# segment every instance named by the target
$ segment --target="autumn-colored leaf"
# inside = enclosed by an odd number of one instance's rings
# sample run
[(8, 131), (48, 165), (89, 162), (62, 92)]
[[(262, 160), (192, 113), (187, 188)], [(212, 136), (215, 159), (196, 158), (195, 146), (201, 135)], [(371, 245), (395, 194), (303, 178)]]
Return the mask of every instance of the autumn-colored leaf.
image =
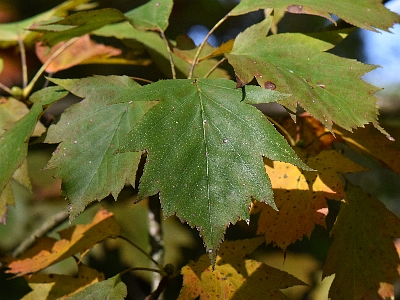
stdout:
[(77, 276), (73, 276), (54, 274), (41, 274), (25, 275), (25, 278), (32, 291), (24, 296), (22, 300), (52, 299), (70, 299), (69, 297), (77, 293), (87, 287), (104, 280), (104, 274), (82, 264), (78, 264), (78, 272)]
[(285, 251), (288, 246), (298, 240), (302, 240), (303, 236), (307, 236), (309, 239), (316, 224), (325, 227), (325, 219), (328, 210), (326, 200), (327, 193), (321, 192), (315, 192), (303, 190), (292, 190), (274, 189), (274, 197), (278, 210), (274, 210), (269, 206), (263, 203), (255, 203), (252, 209), (261, 211), (258, 221), (258, 225), (257, 234), (263, 234), (267, 244), (271, 243), (279, 247)]
[(279, 290), (295, 285), (303, 285), (304, 283), (290, 274), (271, 267), (251, 259), (245, 259), (246, 255), (252, 253), (263, 241), (262, 237), (249, 240), (225, 241), (221, 246), (214, 270), (212, 269), (207, 255), (203, 255), (197, 262), (191, 262), (182, 268), (181, 273), (183, 276), (183, 285), (178, 300), (187, 300), (200, 298), (200, 300), (209, 299), (258, 299), (261, 297), (264, 299), (287, 299)]
[(286, 250), (287, 246), (293, 243), (297, 240), (301, 240), (305, 236), (310, 237), (315, 225), (320, 225), (325, 227), (325, 217), (328, 211), (326, 198), (339, 200), (343, 198), (345, 194), (341, 178), (339, 177), (338, 173), (344, 173), (365, 171), (365, 168), (361, 167), (344, 156), (338, 151), (331, 150), (329, 151), (323, 151), (316, 156), (305, 159), (306, 163), (318, 171), (312, 172), (303, 171), (292, 165), (280, 162), (273, 162), (273, 167), (266, 163), (266, 170), (271, 180), (271, 183), (274, 190), (274, 198), (278, 211), (274, 210), (267, 206), (261, 203), (254, 204), (251, 212), (256, 213), (261, 211), (258, 222), (258, 234), (264, 234), (267, 242)]
[(400, 174), (400, 151), (394, 147), (394, 142), (390, 140), (383, 135), (376, 129), (372, 125), (368, 125), (364, 128), (360, 128), (356, 130), (352, 133), (344, 132), (340, 130), (335, 130), (336, 133), (341, 135), (342, 138), (347, 142), (349, 146), (357, 151), (364, 153), (374, 158), (383, 163), (383, 164), (397, 173)]
[(346, 203), (342, 203), (336, 222), (332, 230), (333, 242), (329, 250), (323, 273), (323, 277), (336, 274), (328, 296), (334, 299), (378, 299), (378, 291), (381, 282), (393, 283), (399, 275), (397, 269), (400, 262), (398, 254), (394, 246), (393, 240), (400, 237), (400, 220), (377, 199), (367, 194), (363, 190), (348, 183), (346, 193)]
[(103, 209), (101, 209), (95, 216), (90, 224), (74, 226), (59, 232), (61, 239), (57, 240), (51, 238), (45, 237), (38, 239), (37, 244), (26, 252), (22, 257), (12, 260), (8, 265), (7, 273), (11, 273), (20, 276), (31, 273), (34, 273), (75, 254), (86, 250), (109, 237), (118, 236), (120, 233), (120, 228), (115, 219), (113, 214)]
[[(46, 68), (46, 72), (53, 73), (66, 69), (79, 64), (86, 63), (91, 60), (111, 57), (120, 55), (122, 51), (116, 48), (99, 44), (91, 40), (89, 35), (84, 35), (76, 40), (75, 42), (60, 53)], [(64, 42), (60, 42), (49, 50), (50, 47), (44, 46), (40, 43), (36, 43), (36, 54), (41, 62), (44, 63), (59, 49), (66, 43)]]

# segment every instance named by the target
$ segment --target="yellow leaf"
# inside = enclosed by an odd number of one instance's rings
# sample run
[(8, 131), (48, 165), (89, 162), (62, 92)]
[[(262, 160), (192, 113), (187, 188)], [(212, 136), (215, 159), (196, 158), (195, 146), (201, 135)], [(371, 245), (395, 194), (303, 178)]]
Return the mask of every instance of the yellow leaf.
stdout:
[(252, 253), (263, 241), (262, 237), (248, 240), (226, 241), (222, 243), (214, 270), (211, 267), (208, 255), (204, 255), (196, 262), (191, 262), (182, 268), (181, 273), (184, 277), (183, 281), (183, 285), (178, 300), (194, 299), (200, 296), (200, 300), (207, 299), (261, 299), (284, 299), (282, 294), (279, 290), (295, 285), (303, 285), (304, 283), (290, 274), (271, 267), (251, 259), (244, 259), (246, 255)]
[(15, 259), (8, 264), (9, 269), (5, 273), (11, 273), (19, 276), (36, 272), (77, 253), (82, 252), (109, 237), (120, 235), (120, 228), (115, 219), (113, 214), (103, 209), (101, 209), (95, 216), (91, 224), (83, 225), (76, 225), (60, 232), (61, 240), (57, 240), (47, 237), (40, 238), (35, 246), (27, 251), (21, 258)]

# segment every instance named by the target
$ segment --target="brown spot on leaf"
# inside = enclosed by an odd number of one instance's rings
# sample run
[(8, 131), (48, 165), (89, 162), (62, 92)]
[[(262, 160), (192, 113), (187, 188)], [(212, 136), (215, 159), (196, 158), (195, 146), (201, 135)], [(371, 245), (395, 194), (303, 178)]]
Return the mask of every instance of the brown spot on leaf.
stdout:
[(267, 81), (265, 82), (264, 83), (264, 88), (267, 89), (274, 90), (276, 89), (276, 85), (272, 82), (271, 81)]

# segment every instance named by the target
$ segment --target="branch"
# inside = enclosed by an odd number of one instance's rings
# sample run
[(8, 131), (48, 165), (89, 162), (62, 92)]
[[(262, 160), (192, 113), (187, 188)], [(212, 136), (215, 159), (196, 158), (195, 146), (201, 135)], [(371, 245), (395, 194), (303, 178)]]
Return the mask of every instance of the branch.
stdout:
[(69, 214), (68, 210), (64, 210), (62, 211), (61, 211), (55, 215), (49, 220), (43, 223), (41, 227), (35, 231), (16, 248), (14, 250), (11, 255), (13, 257), (17, 257), (23, 253), (34, 244), (37, 238), (44, 236), (57, 227), (62, 223), (68, 219)]
[(175, 79), (176, 79), (176, 72), (174, 63), (171, 50), (169, 46), (168, 40), (167, 39), (163, 31), (159, 27), (159, 31), (162, 38), (166, 46), (169, 57), (170, 64), (171, 66), (172, 78)]
[(227, 14), (220, 20), (219, 20), (209, 32), (204, 39), (200, 45), (193, 59), (193, 61), (189, 71), (188, 78), (189, 79), (191, 79), (192, 78), (194, 69), (198, 62), (198, 60), (200, 53), (205, 45), (208, 39), (217, 28), (229, 17), (229, 14)]

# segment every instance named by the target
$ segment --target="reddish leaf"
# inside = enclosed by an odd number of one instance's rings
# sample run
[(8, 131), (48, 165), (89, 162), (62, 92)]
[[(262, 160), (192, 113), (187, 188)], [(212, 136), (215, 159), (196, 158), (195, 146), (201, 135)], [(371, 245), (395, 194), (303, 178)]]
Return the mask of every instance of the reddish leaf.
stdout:
[[(91, 60), (111, 57), (120, 55), (122, 51), (116, 48), (99, 44), (91, 40), (88, 34), (79, 38), (71, 45), (59, 54), (46, 68), (46, 72), (53, 73), (66, 69), (79, 64), (86, 63)], [(64, 46), (65, 42), (60, 42), (49, 50), (50, 47), (44, 46), (40, 43), (36, 43), (36, 53), (41, 62), (44, 63), (59, 49)]]
[(119, 235), (120, 229), (112, 213), (102, 209), (96, 215), (91, 224), (73, 226), (60, 232), (61, 240), (56, 240), (51, 238), (45, 237), (38, 239), (37, 244), (20, 258), (16, 259), (9, 263), (7, 273), (11, 273), (19, 276), (36, 272), (73, 255), (89, 248), (102, 241), (106, 238)]

